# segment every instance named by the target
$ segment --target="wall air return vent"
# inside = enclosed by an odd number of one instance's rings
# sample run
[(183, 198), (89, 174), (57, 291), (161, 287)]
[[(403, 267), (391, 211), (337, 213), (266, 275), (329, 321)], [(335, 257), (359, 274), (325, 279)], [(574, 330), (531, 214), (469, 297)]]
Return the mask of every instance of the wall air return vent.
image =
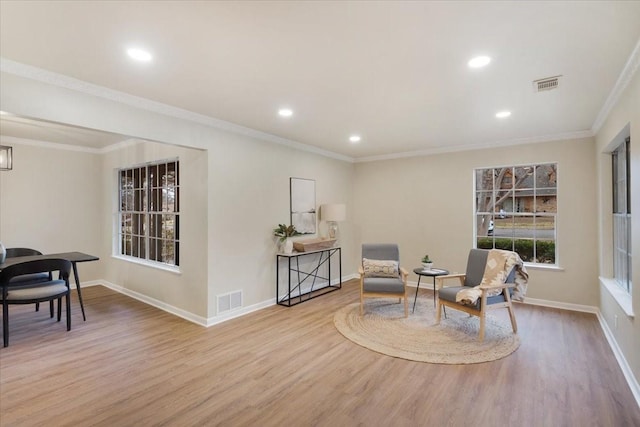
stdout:
[(229, 293), (223, 294), (217, 296), (217, 310), (218, 314), (237, 309), (242, 307), (243, 301), (242, 303), (243, 298), (242, 291), (240, 290), (238, 291), (234, 291)]
[(552, 90), (558, 88), (560, 83), (561, 75), (550, 77), (541, 79), (533, 81), (534, 92), (540, 92)]

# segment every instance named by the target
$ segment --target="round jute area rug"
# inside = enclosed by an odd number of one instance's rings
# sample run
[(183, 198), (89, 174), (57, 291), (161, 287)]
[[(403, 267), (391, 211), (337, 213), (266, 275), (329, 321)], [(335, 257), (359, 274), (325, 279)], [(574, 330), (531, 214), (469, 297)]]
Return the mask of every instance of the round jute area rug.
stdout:
[(350, 304), (334, 314), (334, 323), (339, 332), (353, 342), (371, 350), (394, 357), (415, 361), (443, 364), (471, 364), (491, 361), (503, 358), (514, 352), (520, 345), (519, 337), (512, 331), (510, 322), (487, 315), (484, 342), (478, 342), (479, 318), (456, 310), (447, 309), (447, 318), (442, 317), (440, 325), (435, 325), (435, 311), (432, 301), (423, 298), (416, 306), (415, 313), (411, 313), (411, 303), (409, 307), (409, 317), (404, 319), (404, 305), (392, 300), (366, 300), (364, 317), (359, 315), (359, 303)]

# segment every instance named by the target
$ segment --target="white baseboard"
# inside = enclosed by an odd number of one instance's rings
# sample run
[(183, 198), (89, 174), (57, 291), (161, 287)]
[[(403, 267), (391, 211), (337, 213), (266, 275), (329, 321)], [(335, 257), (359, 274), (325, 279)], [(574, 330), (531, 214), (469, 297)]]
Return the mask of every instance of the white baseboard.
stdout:
[[(87, 286), (94, 284), (100, 284), (108, 288), (155, 307), (202, 326), (208, 326), (208, 319), (194, 314), (153, 298), (112, 283), (104, 280), (98, 280), (100, 281), (87, 282)], [(83, 282), (82, 287), (86, 286)]]
[(630, 388), (638, 406), (640, 407), (640, 386), (631, 369), (625, 357), (607, 324), (598, 307), (559, 302), (529, 298), (525, 298), (524, 304), (536, 305), (573, 311), (592, 313), (595, 314), (600, 324), (601, 328), (614, 355)]
[(594, 306), (582, 305), (570, 303), (560, 302), (547, 300), (537, 299), (525, 297), (524, 302), (513, 301), (515, 302), (524, 304), (541, 306), (553, 308), (557, 308), (572, 311), (592, 313), (597, 314), (600, 310)]
[(635, 377), (614, 336), (600, 311), (598, 309), (597, 316), (601, 327), (608, 342), (633, 394), (638, 405), (640, 408), (640, 385)]

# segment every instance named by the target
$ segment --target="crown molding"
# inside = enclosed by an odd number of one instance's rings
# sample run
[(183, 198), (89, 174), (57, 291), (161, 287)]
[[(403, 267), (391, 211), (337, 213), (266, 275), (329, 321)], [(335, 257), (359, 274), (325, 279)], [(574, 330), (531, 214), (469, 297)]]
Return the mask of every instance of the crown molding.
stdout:
[[(196, 123), (220, 130), (242, 135), (268, 142), (350, 163), (359, 163), (388, 160), (484, 149), (545, 142), (559, 140), (577, 139), (591, 137), (595, 135), (627, 86), (640, 65), (640, 40), (639, 40), (607, 100), (590, 130), (586, 130), (556, 134), (490, 142), (481, 144), (469, 144), (398, 153), (354, 158), (235, 124), (161, 103), (100, 86), (77, 79), (0, 57), (0, 71), (109, 100), (144, 110)], [(106, 147), (104, 152), (119, 148)]]
[(419, 157), (432, 155), (466, 151), (481, 150), (486, 149), (528, 144), (557, 141), (588, 138), (595, 136), (591, 130), (584, 130), (582, 131), (568, 132), (564, 133), (532, 137), (504, 140), (480, 144), (468, 145), (460, 145), (423, 150), (374, 156), (364, 157), (355, 159), (355, 163), (359, 163), (397, 159), (413, 157)]
[(64, 144), (38, 140), (8, 136), (0, 136), (2, 142), (17, 145), (26, 145), (70, 151), (89, 153), (94, 154), (101, 154), (101, 149), (68, 144)]
[(615, 84), (607, 99), (602, 107), (593, 124), (591, 129), (595, 136), (608, 117), (612, 109), (618, 102), (622, 94), (626, 89), (640, 66), (640, 39), (639, 39)]
[(221, 120), (172, 106), (97, 85), (39, 68), (0, 57), (0, 71), (59, 87), (119, 103), (143, 110), (196, 123), (217, 129), (254, 138), (260, 140), (286, 146), (297, 150), (309, 152), (334, 159), (352, 163), (354, 159), (350, 157), (312, 146)]
[(144, 141), (140, 139), (132, 138), (115, 143), (102, 148), (97, 148), (80, 146), (69, 144), (54, 143), (54, 142), (29, 139), (10, 136), (0, 136), (1, 142), (16, 145), (26, 145), (52, 149), (87, 153), (94, 154), (103, 154), (120, 149), (138, 144), (144, 142)]

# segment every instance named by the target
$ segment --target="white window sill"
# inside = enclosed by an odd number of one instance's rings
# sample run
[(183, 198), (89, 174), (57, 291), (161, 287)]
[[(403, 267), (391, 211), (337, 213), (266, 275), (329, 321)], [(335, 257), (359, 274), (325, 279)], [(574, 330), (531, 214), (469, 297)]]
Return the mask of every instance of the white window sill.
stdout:
[(627, 314), (626, 315), (633, 318), (634, 316), (632, 305), (632, 299), (630, 294), (626, 292), (618, 285), (614, 279), (609, 278), (599, 277), (600, 282), (601, 284), (615, 300), (623, 311)]
[(547, 264), (529, 263), (525, 262), (524, 264), (527, 269), (534, 269), (552, 271), (564, 271), (564, 268), (554, 264)]
[(160, 270), (166, 271), (171, 273), (180, 275), (181, 271), (179, 267), (171, 266), (164, 264), (145, 260), (138, 258), (119, 255), (112, 255), (112, 258), (145, 266)]

